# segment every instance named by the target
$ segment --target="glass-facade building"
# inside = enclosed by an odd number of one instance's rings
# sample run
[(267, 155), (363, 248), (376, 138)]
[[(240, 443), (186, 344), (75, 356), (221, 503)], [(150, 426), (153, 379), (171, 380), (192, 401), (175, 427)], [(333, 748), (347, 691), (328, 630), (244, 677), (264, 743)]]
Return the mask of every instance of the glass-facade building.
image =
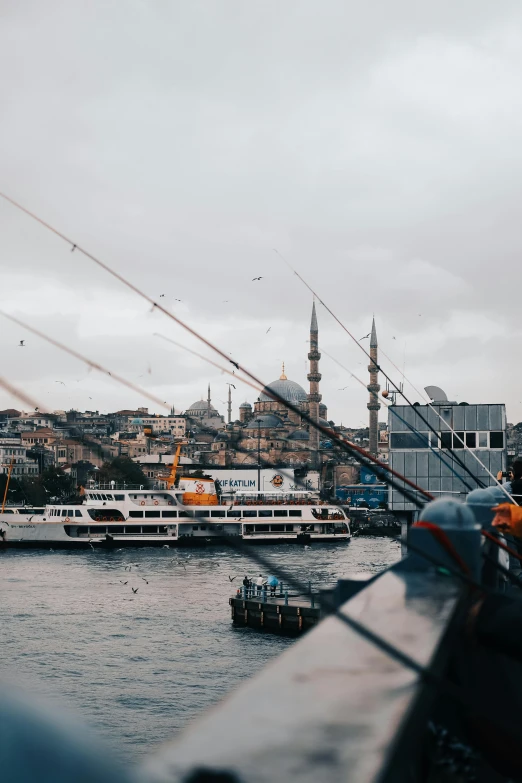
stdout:
[[(492, 404), (474, 405), (445, 402), (436, 404), (415, 406), (393, 405), (388, 408), (389, 448), (389, 465), (395, 470), (436, 497), (447, 496), (462, 500), (471, 489), (476, 489), (479, 485), (454, 458), (450, 449), (453, 449), (472, 475), (487, 485), (494, 484), (494, 479), (488, 474), (488, 470), (496, 477), (498, 471), (506, 471), (506, 413), (504, 404)], [(396, 490), (389, 488), (389, 508), (405, 521), (411, 521), (415, 506)], [(463, 441), (471, 452), (464, 448)], [(482, 462), (482, 467), (474, 455)]]

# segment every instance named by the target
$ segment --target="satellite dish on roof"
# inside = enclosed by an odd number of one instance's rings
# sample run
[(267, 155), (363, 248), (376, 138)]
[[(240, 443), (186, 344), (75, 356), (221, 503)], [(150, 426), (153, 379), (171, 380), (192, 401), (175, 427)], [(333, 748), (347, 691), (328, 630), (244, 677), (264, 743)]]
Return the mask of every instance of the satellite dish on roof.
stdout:
[(443, 402), (449, 400), (446, 394), (440, 387), (436, 386), (427, 386), (424, 390), (429, 396), (431, 401)]

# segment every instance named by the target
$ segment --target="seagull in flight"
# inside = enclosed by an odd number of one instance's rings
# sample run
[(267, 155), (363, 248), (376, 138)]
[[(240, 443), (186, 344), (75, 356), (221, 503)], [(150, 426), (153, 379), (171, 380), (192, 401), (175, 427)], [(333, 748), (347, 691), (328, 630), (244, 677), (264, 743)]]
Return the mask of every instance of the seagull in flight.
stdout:
[(174, 299), (174, 301), (178, 302), (182, 302), (182, 300), (180, 299)]
[(65, 386), (66, 384), (64, 382), (57, 380), (54, 382), (59, 383)]
[(150, 584), (149, 583), (145, 577), (140, 577), (146, 584)]
[(264, 278), (261, 277), (263, 276), (258, 276), (260, 277), (256, 277), (251, 280), (253, 281), (258, 281)]
[(136, 594), (138, 592), (139, 588), (135, 588), (131, 587), (133, 593)]
[(348, 386), (344, 387), (343, 387), (337, 390), (346, 390), (344, 389), (348, 388)]
[(236, 389), (236, 387), (233, 383), (229, 383), (228, 385), (234, 387), (232, 388)]
[(166, 295), (162, 294), (161, 293), (160, 298), (162, 298)]
[(268, 333), (271, 329), (271, 327), (269, 327), (266, 332), (267, 335)]
[(232, 577), (229, 575), (228, 577), (230, 582), (233, 582), (237, 577), (238, 576)]
[(20, 340), (19, 345), (19, 347), (25, 347), (25, 340)]
[(120, 581), (123, 585), (127, 585), (128, 584), (128, 580), (124, 582), (121, 580)]
[(361, 337), (359, 341), (361, 341), (370, 337), (371, 335), (371, 333), (368, 333), (368, 334), (362, 337)]

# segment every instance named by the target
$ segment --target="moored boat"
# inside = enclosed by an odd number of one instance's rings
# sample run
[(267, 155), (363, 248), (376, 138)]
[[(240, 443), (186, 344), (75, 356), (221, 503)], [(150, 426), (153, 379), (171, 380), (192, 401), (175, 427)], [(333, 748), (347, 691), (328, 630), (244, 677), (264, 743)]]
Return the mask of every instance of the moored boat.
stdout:
[(341, 508), (321, 501), (310, 492), (272, 493), (248, 493), (218, 497), (212, 479), (180, 478), (178, 487), (166, 490), (127, 486), (121, 489), (114, 484), (85, 488), (82, 503), (47, 504), (44, 508), (7, 507), (0, 515), (0, 542), (7, 546), (48, 547), (194, 546), (220, 542), (231, 537), (251, 543), (269, 543), (327, 541), (345, 541), (351, 538), (349, 520)]

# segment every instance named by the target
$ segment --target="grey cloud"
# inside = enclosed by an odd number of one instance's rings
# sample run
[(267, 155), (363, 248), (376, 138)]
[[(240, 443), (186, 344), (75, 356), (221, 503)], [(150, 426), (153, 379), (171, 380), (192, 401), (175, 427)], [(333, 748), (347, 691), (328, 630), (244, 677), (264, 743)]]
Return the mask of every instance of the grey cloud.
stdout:
[[(499, 400), (499, 380), (517, 354), (521, 184), (520, 3), (473, 0), (420, 4), (414, 0), (366, 3), (267, 0), (259, 4), (206, 0), (76, 4), (53, 1), (4, 6), (0, 38), (0, 64), (7, 77), (0, 86), (2, 187), (152, 294), (184, 299), (181, 315), (236, 354), (265, 380), (276, 378), (283, 358), (304, 386), (310, 296), (272, 250), (276, 246), (316, 288), (354, 333), (364, 334), (374, 311), (382, 341), (400, 368), (404, 359), (417, 385), (458, 386), (464, 400)], [(207, 382), (224, 383), (219, 372), (159, 345), (152, 335), (160, 323), (101, 271), (3, 202), (0, 206), (2, 286), (0, 304), (130, 376), (151, 361), (156, 375), (146, 379), (184, 408)], [(0, 340), (10, 378), (65, 404), (48, 384), (58, 368), (74, 377), (74, 363), (43, 346), (30, 363), (12, 348), (17, 332), (3, 325)], [(358, 387), (338, 393), (346, 378), (323, 358), (323, 396), (336, 420), (365, 417), (366, 393)], [(364, 377), (365, 358), (320, 308), (321, 343)], [(96, 402), (99, 408), (118, 407), (126, 394), (101, 381)], [(503, 382), (500, 387), (512, 420), (522, 418), (518, 392)], [(96, 314), (95, 337), (84, 328), (90, 312)], [(118, 312), (130, 331), (127, 339), (117, 327)], [(250, 283), (253, 276), (264, 275), (260, 285)], [(269, 341), (263, 334), (275, 322)], [(252, 400), (254, 391), (237, 392)]]

